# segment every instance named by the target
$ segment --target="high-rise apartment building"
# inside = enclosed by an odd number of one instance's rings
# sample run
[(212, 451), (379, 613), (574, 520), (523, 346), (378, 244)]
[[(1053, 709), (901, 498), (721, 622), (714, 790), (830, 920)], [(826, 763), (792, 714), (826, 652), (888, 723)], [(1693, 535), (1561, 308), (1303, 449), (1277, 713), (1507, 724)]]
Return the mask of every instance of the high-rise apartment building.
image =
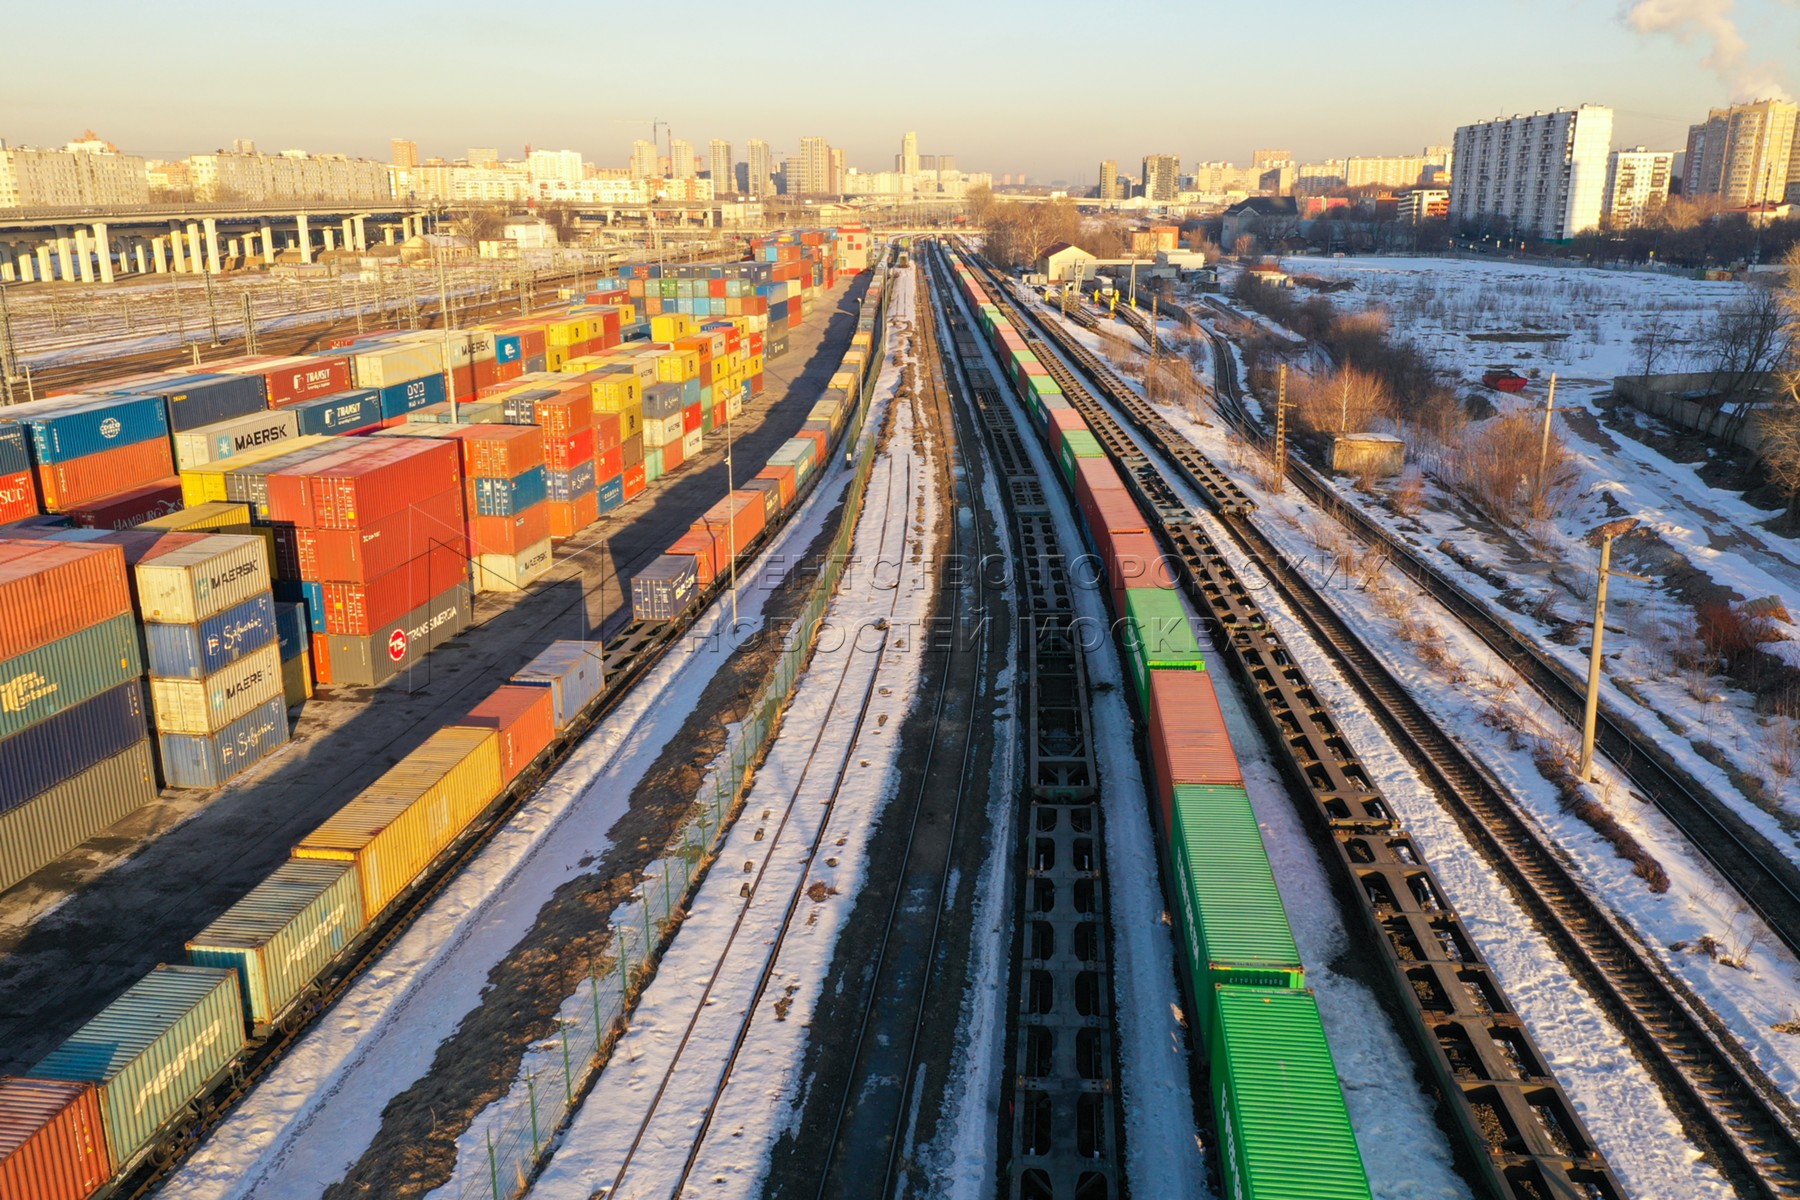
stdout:
[(909, 131), (903, 136), (901, 152), (896, 159), (896, 171), (905, 175), (917, 175), (921, 169), (921, 164), (916, 133)]
[(552, 150), (532, 149), (527, 158), (527, 171), (534, 180), (577, 182), (585, 176), (585, 165), (580, 152), (572, 150)]
[(231, 152), (239, 154), (256, 154), (256, 145), (253, 139), (238, 138), (233, 140)]
[(722, 191), (734, 189), (732, 146), (729, 141), (721, 139), (712, 139), (709, 143), (709, 175), (714, 184), (716, 194)]
[(1578, 108), (1489, 121), (1458, 128), (1454, 138), (1450, 217), (1458, 222), (1503, 219), (1512, 232), (1560, 241), (1596, 227), (1602, 217), (1614, 111), (1605, 106), (1583, 105)]
[(657, 148), (655, 142), (639, 139), (633, 142), (629, 168), (631, 179), (647, 179), (659, 177), (661, 173)]
[(1617, 150), (1610, 155), (1604, 212), (1608, 223), (1612, 228), (1628, 228), (1644, 224), (1662, 208), (1669, 194), (1674, 155), (1672, 151), (1648, 151), (1643, 145), (1634, 148)]
[(1180, 167), (1179, 157), (1175, 155), (1150, 155), (1143, 159), (1143, 185), (1145, 198), (1153, 202), (1166, 202), (1175, 200), (1179, 189)]
[(846, 189), (847, 166), (846, 151), (840, 147), (831, 147), (829, 154), (829, 168), (826, 191), (831, 194), (841, 195)]
[(471, 147), (465, 151), (467, 165), (475, 168), (492, 169), (498, 166), (500, 161), (499, 150), (495, 147)]
[(149, 196), (149, 177), (145, 158), (117, 153), (117, 148), (89, 134), (80, 141), (68, 144), (64, 149), (0, 148), (0, 209), (29, 207), (121, 206), (147, 203)]
[(754, 197), (763, 198), (774, 194), (772, 175), (773, 164), (769, 144), (761, 139), (751, 139), (748, 144), (748, 150), (746, 191)]
[(1102, 160), (1099, 166), (1099, 175), (1097, 193), (1097, 199), (1112, 201), (1120, 199), (1119, 188), (1118, 165), (1116, 160)]
[(1295, 162), (1291, 150), (1286, 148), (1261, 148), (1253, 151), (1252, 170), (1265, 171)]
[(1717, 197), (1733, 208), (1782, 201), (1792, 183), (1800, 186), (1800, 164), (1795, 161), (1796, 126), (1800, 111), (1793, 102), (1764, 100), (1710, 111), (1706, 121), (1690, 127), (1682, 177), (1684, 195)]
[(818, 195), (830, 192), (831, 150), (826, 138), (819, 136), (801, 137), (796, 176), (794, 169), (796, 160), (790, 159), (789, 186), (790, 193), (804, 195)]
[(395, 138), (390, 140), (390, 165), (402, 169), (414, 169), (420, 164), (418, 143), (414, 140)]
[(694, 151), (690, 142), (680, 139), (673, 139), (670, 144), (670, 162), (669, 175), (673, 178), (691, 178), (695, 175)]

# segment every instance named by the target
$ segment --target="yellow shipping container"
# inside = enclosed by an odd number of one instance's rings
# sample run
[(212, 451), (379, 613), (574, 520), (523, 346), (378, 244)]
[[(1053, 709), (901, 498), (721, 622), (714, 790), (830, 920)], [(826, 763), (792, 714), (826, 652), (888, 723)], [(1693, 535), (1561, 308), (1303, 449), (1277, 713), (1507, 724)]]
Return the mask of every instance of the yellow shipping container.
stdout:
[(285, 703), (290, 709), (303, 703), (313, 695), (314, 686), (309, 650), (303, 646), (298, 655), (282, 663), (283, 688)]
[(763, 373), (765, 366), (765, 354), (758, 353), (747, 356), (746, 365), (747, 372), (754, 375)]
[(548, 323), (545, 329), (546, 344), (548, 349), (562, 348), (566, 351), (567, 347), (576, 343), (587, 340), (584, 322), (572, 319), (564, 319)]
[(372, 920), (434, 860), (502, 790), (499, 744), (495, 730), (461, 727), (443, 727), (356, 798), (302, 840), (293, 850), (294, 857), (354, 862), (362, 887), (366, 917)]
[(681, 383), (698, 376), (699, 372), (699, 354), (693, 350), (670, 350), (660, 355), (656, 361), (656, 377), (659, 381)]
[(624, 439), (641, 434), (643, 429), (642, 402), (638, 400), (624, 404), (617, 409), (602, 410), (616, 412), (620, 420), (620, 437)]
[(228, 458), (183, 469), (180, 474), (184, 505), (190, 507), (211, 502), (227, 501), (223, 476), (228, 472), (333, 440), (329, 435), (308, 435), (246, 450)]
[(872, 350), (872, 334), (867, 331), (858, 331), (853, 337), (851, 344), (852, 348), (860, 348), (866, 350)]
[(563, 364), (568, 358), (568, 351), (566, 346), (547, 346), (546, 353), (546, 365), (548, 370), (552, 372), (559, 372)]
[(141, 523), (137, 528), (169, 532), (201, 530), (248, 533), (251, 525), (249, 505), (243, 503), (220, 501), (213, 501), (191, 506)]
[(836, 389), (854, 393), (859, 387), (858, 377), (853, 373), (846, 371), (839, 371), (832, 376), (827, 386), (830, 389)]
[(680, 337), (687, 336), (695, 331), (696, 325), (692, 315), (683, 313), (672, 313), (653, 316), (650, 320), (651, 330), (651, 340), (657, 342), (671, 342)]
[(629, 368), (615, 364), (608, 367), (597, 375), (593, 383), (593, 393), (595, 405), (600, 411), (615, 412), (622, 411), (622, 406), (641, 405), (644, 380)]
[(583, 355), (578, 357), (568, 359), (559, 368), (559, 372), (565, 374), (580, 374), (598, 370), (607, 365), (607, 360), (600, 356), (594, 355)]

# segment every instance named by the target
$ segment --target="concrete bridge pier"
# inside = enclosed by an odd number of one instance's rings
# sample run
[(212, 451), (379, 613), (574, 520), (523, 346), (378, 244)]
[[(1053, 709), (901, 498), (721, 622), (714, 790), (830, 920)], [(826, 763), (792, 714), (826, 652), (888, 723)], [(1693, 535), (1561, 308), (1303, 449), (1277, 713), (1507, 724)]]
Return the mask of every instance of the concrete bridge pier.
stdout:
[(297, 243), (302, 263), (312, 263), (312, 250), (310, 238), (309, 223), (307, 214), (301, 213), (296, 216), (296, 224), (298, 235)]
[(115, 282), (113, 247), (108, 226), (105, 222), (96, 222), (93, 226), (92, 235), (95, 242), (98, 256), (98, 267), (99, 281), (104, 284), (111, 284)]
[(265, 219), (260, 222), (260, 235), (263, 260), (266, 265), (273, 265), (275, 260), (275, 253), (272, 229), (269, 221)]

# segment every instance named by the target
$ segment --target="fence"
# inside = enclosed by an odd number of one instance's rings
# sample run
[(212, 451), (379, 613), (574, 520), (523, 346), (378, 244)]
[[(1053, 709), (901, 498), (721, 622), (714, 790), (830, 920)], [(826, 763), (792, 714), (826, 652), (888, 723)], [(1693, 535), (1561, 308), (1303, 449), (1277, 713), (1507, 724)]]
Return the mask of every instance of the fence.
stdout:
[(614, 915), (615, 953), (610, 963), (595, 964), (570, 1003), (550, 1051), (551, 1067), (526, 1070), (523, 1096), (514, 1089), (490, 1123), (484, 1141), (485, 1171), (465, 1172), (460, 1200), (506, 1200), (523, 1192), (545, 1156), (554, 1135), (567, 1122), (620, 1035), (637, 993), (671, 933), (671, 920), (684, 908), (730, 825), (810, 656), (825, 611), (845, 570), (879, 437), (859, 439), (885, 354), (887, 289), (884, 285), (876, 315), (876, 335), (855, 424), (845, 431), (846, 445), (857, 445), (855, 469), (841, 524), (812, 593), (792, 627), (794, 632), (745, 718), (727, 735), (727, 745), (696, 799), (697, 812), (670, 853), (646, 870), (640, 894)]

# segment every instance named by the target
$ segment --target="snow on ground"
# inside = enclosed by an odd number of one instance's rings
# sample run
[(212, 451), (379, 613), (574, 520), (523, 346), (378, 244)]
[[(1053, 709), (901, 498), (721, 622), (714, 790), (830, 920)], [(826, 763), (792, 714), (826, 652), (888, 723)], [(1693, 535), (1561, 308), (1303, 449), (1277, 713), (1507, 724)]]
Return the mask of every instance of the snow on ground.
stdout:
[[(866, 873), (866, 846), (898, 776), (899, 731), (917, 696), (921, 658), (918, 639), (933, 593), (927, 548), (942, 517), (941, 500), (925, 483), (927, 466), (890, 451), (876, 460), (856, 538), (857, 553), (879, 569), (847, 574), (827, 612), (827, 626), (737, 821), (605, 1068), (530, 1194), (547, 1200), (586, 1198), (603, 1188), (610, 1197), (729, 1196), (756, 1195), (767, 1167), (770, 1149), (792, 1115), (813, 1013), (841, 931)], [(899, 362), (889, 359), (865, 435), (874, 437), (899, 380)], [(892, 447), (909, 447), (918, 421), (913, 403), (893, 405)], [(905, 321), (911, 312), (910, 274), (895, 286), (890, 320)], [(718, 1102), (685, 1187), (686, 1164), (716, 1096)], [(729, 1054), (748, 1024), (741, 1055), (720, 1092)], [(911, 521), (915, 497), (923, 501), (917, 524)]]
[[(725, 655), (715, 651), (729, 641), (729, 605), (716, 603), (699, 620), (684, 646), (673, 649), (582, 744), (469, 866), (457, 875), (411, 927), (286, 1056), (174, 1177), (170, 1188), (186, 1200), (217, 1200), (254, 1195), (261, 1200), (316, 1197), (361, 1156), (377, 1130), (385, 1104), (426, 1073), (441, 1042), (477, 1004), (490, 971), (531, 927), (538, 912), (564, 882), (581, 875), (608, 846), (606, 833), (624, 812), (626, 799), (667, 742), (677, 734)], [(840, 470), (838, 479), (824, 481), (794, 520), (760, 557), (758, 563), (789, 563), (818, 534), (850, 477)], [(745, 588), (740, 595), (738, 640), (760, 629), (765, 591)]]

